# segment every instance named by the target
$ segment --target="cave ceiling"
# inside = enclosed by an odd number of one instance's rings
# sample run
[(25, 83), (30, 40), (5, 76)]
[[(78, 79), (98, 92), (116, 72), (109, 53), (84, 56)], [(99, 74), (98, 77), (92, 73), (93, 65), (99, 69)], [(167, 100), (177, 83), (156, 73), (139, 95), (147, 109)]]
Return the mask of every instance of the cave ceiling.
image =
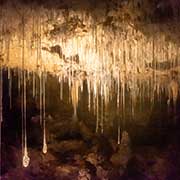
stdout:
[[(179, 69), (179, 47), (180, 31), (179, 14), (180, 4), (178, 0), (160, 1), (155, 0), (151, 1), (147, 0), (121, 0), (117, 1), (113, 0), (109, 1), (81, 0), (57, 0), (53, 1), (37, 0), (5, 1), (1, 0), (1, 12), (0, 16), (1, 24), (1, 54), (2, 64), (6, 66), (18, 67), (21, 66), (20, 59), (22, 59), (22, 47), (24, 44), (23, 55), (26, 60), (25, 65), (27, 69), (33, 70), (41, 67), (56, 74), (66, 73), (69, 66), (68, 62), (72, 61), (76, 70), (86, 72), (86, 74), (90, 74), (95, 71), (99, 71), (100, 67), (107, 70), (120, 68), (121, 73), (127, 71), (127, 74), (137, 74), (137, 77), (142, 72), (148, 75), (151, 71), (155, 70), (163, 74), (170, 69)], [(93, 67), (96, 63), (96, 68)]]

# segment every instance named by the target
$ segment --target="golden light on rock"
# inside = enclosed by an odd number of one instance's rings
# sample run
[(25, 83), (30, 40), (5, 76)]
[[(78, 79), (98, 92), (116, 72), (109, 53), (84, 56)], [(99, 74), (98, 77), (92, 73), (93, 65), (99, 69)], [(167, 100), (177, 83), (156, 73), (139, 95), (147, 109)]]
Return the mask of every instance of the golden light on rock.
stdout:
[[(106, 114), (110, 102), (115, 100), (116, 108), (115, 113), (120, 114), (124, 120), (126, 115), (125, 106), (129, 105), (132, 118), (136, 115), (135, 108), (138, 101), (143, 101), (145, 95), (149, 102), (153, 102), (156, 96), (160, 97), (169, 83), (170, 70), (180, 71), (179, 65), (180, 61), (179, 45), (171, 41), (167, 41), (163, 33), (155, 33), (151, 36), (147, 36), (135, 28), (133, 24), (119, 22), (116, 26), (120, 29), (115, 31), (104, 27), (103, 23), (97, 24), (90, 15), (82, 12), (78, 18), (76, 12), (70, 11), (67, 23), (62, 13), (51, 12), (43, 8), (36, 12), (32, 9), (13, 11), (2, 10), (3, 15), (0, 20), (0, 34), (1, 46), (0, 48), (1, 68), (17, 68), (18, 74), (18, 86), (20, 90), (22, 98), (22, 106), (24, 147), (23, 166), (27, 168), (30, 160), (27, 153), (26, 114), (26, 84), (30, 73), (33, 73), (33, 96), (36, 96), (36, 91), (40, 92), (39, 102), (40, 106), (40, 122), (44, 129), (43, 134), (43, 146), (42, 150), (45, 155), (47, 150), (45, 119), (45, 96), (46, 76), (47, 72), (58, 77), (61, 88), (60, 93), (60, 99), (63, 99), (63, 82), (68, 82), (69, 92), (69, 99), (73, 106), (74, 112), (73, 119), (78, 120), (77, 108), (80, 96), (84, 88), (83, 82), (87, 82), (88, 100), (88, 110), (96, 115), (96, 132), (104, 133), (104, 124), (108, 122)], [(120, 144), (120, 122), (118, 124), (118, 144)], [(126, 91), (130, 96), (129, 100), (126, 97)], [(39, 89), (34, 85), (39, 82)], [(1, 89), (0, 94), (1, 103), (2, 101), (2, 96)], [(2, 122), (2, 110), (0, 109), (1, 114), (0, 117)], [(9, 74), (9, 84), (12, 78)], [(34, 77), (38, 75), (39, 81)], [(13, 20), (11, 24), (9, 19)]]

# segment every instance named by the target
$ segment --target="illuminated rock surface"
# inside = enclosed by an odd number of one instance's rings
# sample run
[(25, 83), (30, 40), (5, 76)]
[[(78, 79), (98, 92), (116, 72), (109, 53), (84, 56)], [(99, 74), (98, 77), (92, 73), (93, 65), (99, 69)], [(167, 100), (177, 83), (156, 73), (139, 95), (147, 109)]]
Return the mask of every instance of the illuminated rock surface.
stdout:
[(179, 134), (180, 104), (179, 98), (180, 46), (179, 42), (180, 36), (180, 4), (178, 0), (158, 1), (121, 0), (117, 1), (72, 0), (64, 1), (26, 0), (14, 1), (0, 1), (0, 118), (2, 134), (1, 144), (2, 148), (1, 169), (2, 179), (113, 179), (179, 179), (179, 165), (180, 161), (179, 152)]

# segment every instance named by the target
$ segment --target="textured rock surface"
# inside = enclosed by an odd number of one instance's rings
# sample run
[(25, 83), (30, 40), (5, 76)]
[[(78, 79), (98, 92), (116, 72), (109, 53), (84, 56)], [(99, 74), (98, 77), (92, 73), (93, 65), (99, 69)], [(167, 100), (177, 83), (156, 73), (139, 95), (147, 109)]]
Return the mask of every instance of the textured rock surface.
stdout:
[[(8, 69), (4, 73), (4, 91), (3, 102), (4, 120), (2, 124), (2, 137), (1, 180), (7, 180), (32, 180), (36, 179), (41, 180), (47, 179), (52, 180), (70, 180), (74, 179), (85, 180), (91, 179), (96, 180), (106, 179), (161, 180), (167, 179), (180, 180), (180, 175), (179, 118), (179, 109), (176, 117), (177, 123), (173, 125), (173, 115), (167, 115), (166, 106), (166, 97), (164, 93), (168, 80), (169, 70), (175, 69), (179, 71), (180, 59), (179, 48), (180, 30), (179, 15), (177, 11), (179, 7), (178, 0), (157, 1), (141, 0), (110, 0), (101, 1), (89, 0), (66, 0), (62, 1), (56, 0), (52, 1), (48, 0), (26, 0), (14, 1), (0, 1), (0, 40), (2, 47), (0, 51), (0, 65), (11, 67), (22, 67), (22, 42), (25, 36), (25, 69), (35, 70), (37, 80), (42, 69), (58, 75), (55, 77), (47, 73), (46, 98), (46, 112), (48, 153), (44, 156), (41, 151), (42, 147), (42, 128), (39, 123), (40, 119), (39, 114), (40, 107), (38, 98), (33, 98), (31, 73), (27, 85), (27, 116), (28, 152), (31, 160), (28, 169), (22, 168), (21, 135), (21, 99), (18, 93), (17, 72), (12, 73), (13, 84), (12, 109), (10, 107), (8, 89)], [(63, 99), (60, 100), (58, 76), (67, 75), (68, 70), (72, 65), (83, 78), (92, 74), (95, 62), (90, 60), (97, 55), (97, 48), (107, 59), (107, 74), (111, 68), (110, 64), (115, 58), (117, 62), (114, 68), (119, 67), (122, 72), (126, 72), (126, 76), (121, 76), (127, 87), (127, 99), (130, 91), (133, 98), (136, 93), (135, 102), (127, 101), (125, 111), (116, 113), (114, 104), (110, 103), (99, 128), (104, 124), (103, 134), (95, 133), (96, 117), (88, 112), (87, 101), (87, 92), (83, 93), (77, 109), (78, 121), (72, 121), (73, 109), (69, 99), (68, 83), (64, 82)], [(126, 130), (129, 134), (120, 132), (121, 144), (117, 146), (117, 132), (119, 126), (120, 130)], [(88, 50), (89, 52), (76, 54), (76, 44), (84, 46), (81, 50)], [(134, 109), (138, 112), (136, 116), (131, 116), (130, 103), (134, 103)], [(145, 76), (153, 75), (153, 86), (146, 86), (147, 82), (151, 84)], [(135, 75), (144, 80), (142, 84), (135, 78), (137, 82), (133, 84)], [(108, 77), (104, 76), (103, 86), (108, 87)], [(135, 59), (130, 54), (136, 55), (135, 48), (139, 50)], [(126, 56), (127, 69), (124, 65), (124, 56)], [(40, 62), (44, 62), (44, 66), (40, 68)], [(148, 88), (152, 88), (151, 93), (147, 92)], [(88, 56), (84, 61), (84, 54)], [(112, 102), (117, 100), (116, 95)], [(25, 31), (23, 37), (23, 26)], [(156, 74), (154, 79), (154, 69)], [(110, 93), (115, 94), (115, 90)], [(148, 97), (153, 98), (148, 101)]]

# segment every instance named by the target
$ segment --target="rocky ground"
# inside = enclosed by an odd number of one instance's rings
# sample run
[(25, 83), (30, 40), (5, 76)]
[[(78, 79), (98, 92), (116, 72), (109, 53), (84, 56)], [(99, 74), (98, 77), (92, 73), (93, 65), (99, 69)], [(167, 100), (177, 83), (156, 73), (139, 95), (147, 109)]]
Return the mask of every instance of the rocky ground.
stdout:
[[(30, 144), (28, 150), (31, 161), (29, 166), (26, 168), (22, 168), (22, 155), (20, 141), (17, 136), (13, 141), (9, 138), (3, 140), (1, 146), (2, 150), (1, 169), (1, 179), (4, 180), (36, 180), (34, 179), (42, 180), (46, 179), (69, 180), (75, 179), (82, 180), (105, 180), (110, 179), (114, 180), (119, 179), (136, 180), (176, 180), (180, 179), (180, 148), (178, 141), (179, 134), (175, 131), (169, 136), (170, 140), (166, 140), (160, 144), (134, 144), (130, 139), (129, 134), (124, 130), (121, 137), (121, 144), (117, 146), (117, 142), (111, 138), (101, 134), (94, 134), (88, 126), (83, 122), (72, 122), (74, 121), (59, 123), (51, 123), (56, 120), (49, 116), (49, 123), (55, 124), (53, 126), (49, 126), (48, 131), (48, 152), (45, 156), (41, 150), (42, 145), (41, 128), (37, 124), (29, 137), (28, 137)], [(32, 137), (36, 134), (36, 138)]]

